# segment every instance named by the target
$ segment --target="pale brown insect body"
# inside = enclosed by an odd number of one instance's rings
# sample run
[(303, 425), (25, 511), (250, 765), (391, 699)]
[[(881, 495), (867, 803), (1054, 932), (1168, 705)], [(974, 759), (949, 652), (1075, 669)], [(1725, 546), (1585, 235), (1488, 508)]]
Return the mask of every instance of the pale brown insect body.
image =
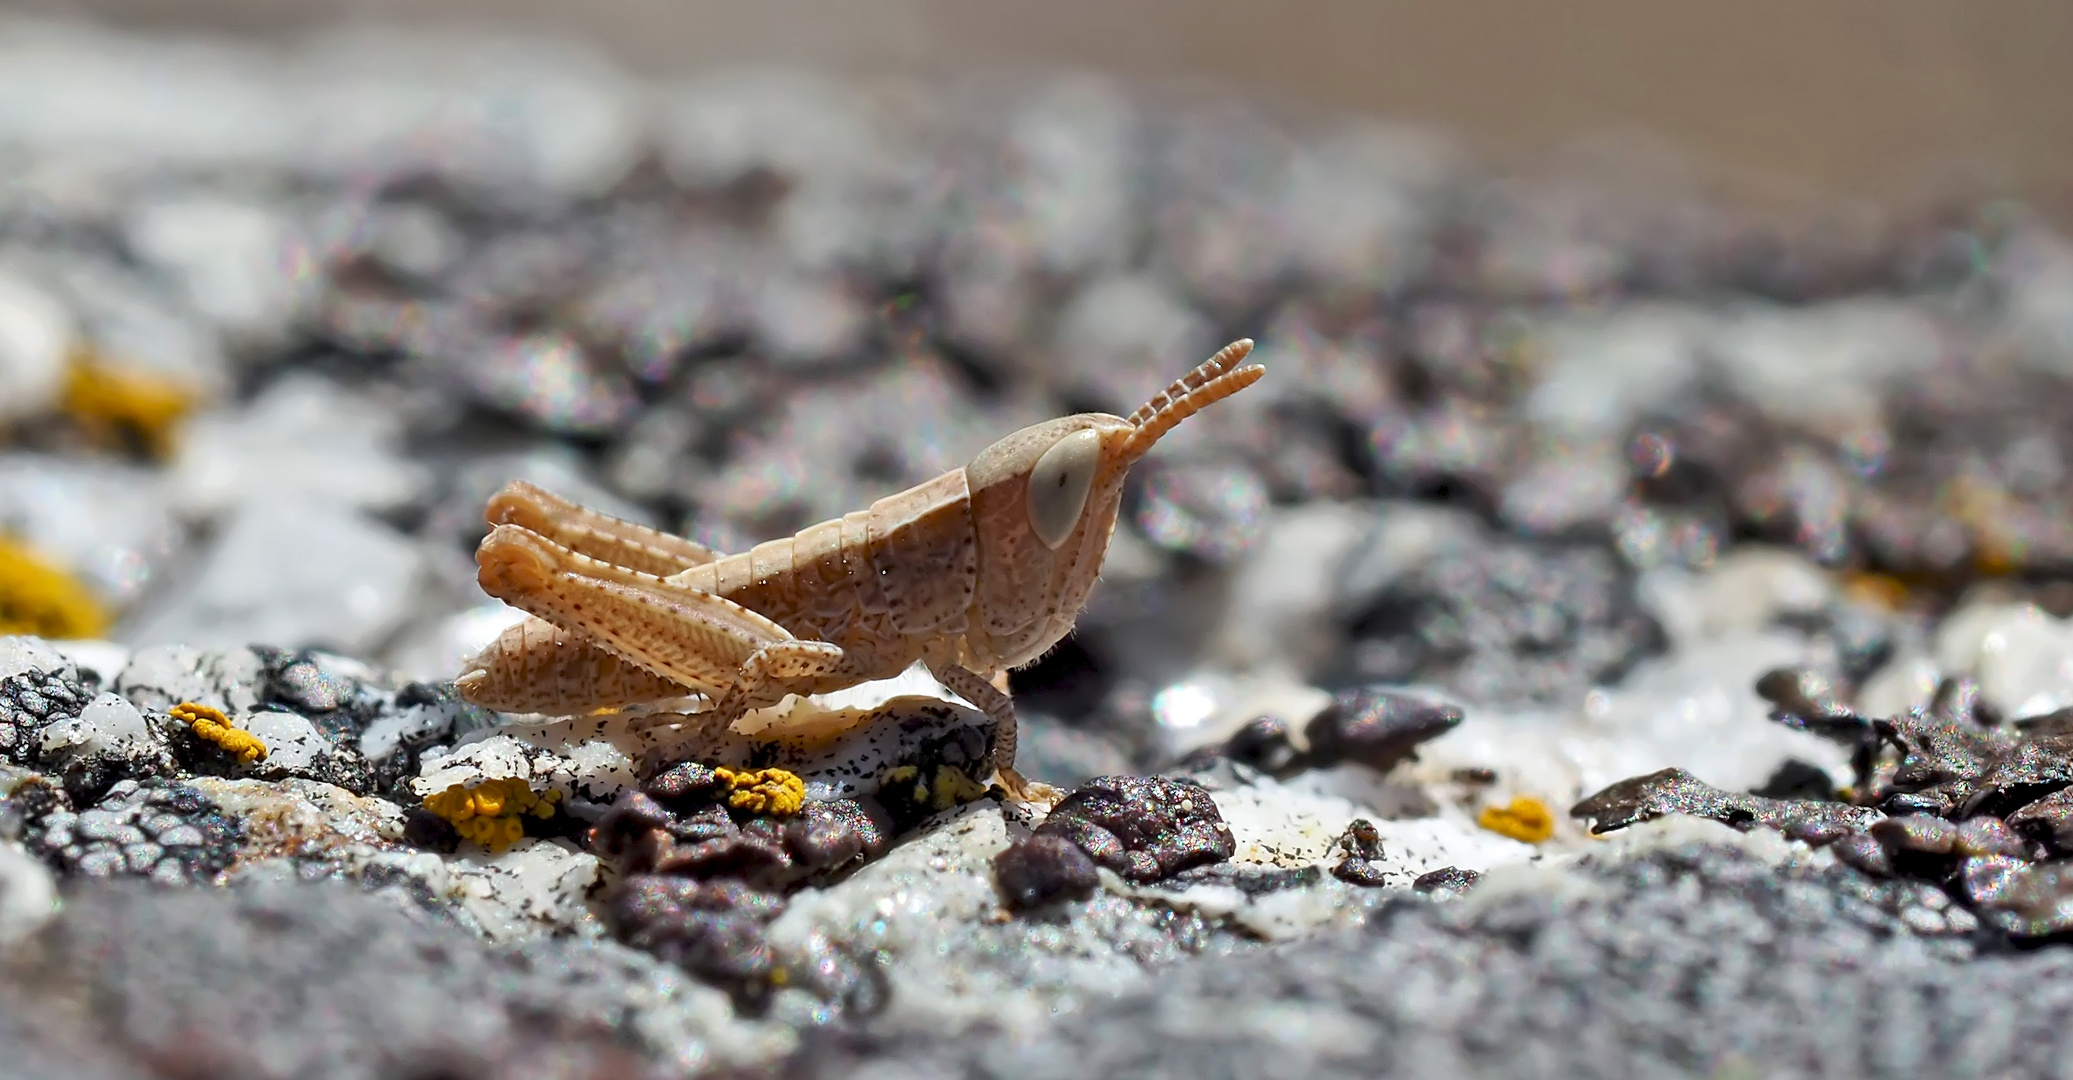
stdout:
[(710, 722), (727, 722), (793, 694), (824, 693), (895, 676), (919, 660), (946, 686), (987, 713), (997, 723), (995, 765), (1007, 787), (1020, 792), (1013, 706), (996, 681), (1004, 672), (1035, 661), (1069, 633), (1098, 575), (1115, 524), (1126, 472), (1165, 432), (1203, 407), (1248, 386), (1265, 372), (1257, 366), (1236, 368), (1253, 344), (1233, 343), (1127, 418), (1087, 413), (1036, 424), (1000, 440), (965, 466), (856, 511), (735, 555), (720, 555), (688, 541), (590, 511), (526, 484), (515, 482), (491, 500), (485, 515), (493, 528), (478, 550), (479, 579), (484, 590), (534, 616), (507, 631), (456, 680), (468, 701), (509, 712), (568, 713), (697, 695), (711, 699)]

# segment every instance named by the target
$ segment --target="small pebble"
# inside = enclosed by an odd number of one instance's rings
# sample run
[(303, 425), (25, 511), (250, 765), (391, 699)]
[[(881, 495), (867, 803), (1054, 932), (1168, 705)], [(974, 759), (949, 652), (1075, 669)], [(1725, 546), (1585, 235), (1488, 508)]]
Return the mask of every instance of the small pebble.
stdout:
[(1080, 847), (1059, 836), (1037, 835), (1012, 845), (994, 858), (995, 876), (1010, 908), (1025, 909), (1065, 899), (1080, 899), (1092, 894), (1099, 886), (1095, 862)]

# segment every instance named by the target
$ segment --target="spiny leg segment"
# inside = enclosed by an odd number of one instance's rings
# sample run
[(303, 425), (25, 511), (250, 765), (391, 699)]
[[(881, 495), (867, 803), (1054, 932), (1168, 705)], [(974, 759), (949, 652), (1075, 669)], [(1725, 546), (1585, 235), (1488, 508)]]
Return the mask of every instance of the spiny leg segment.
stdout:
[(724, 598), (579, 553), (518, 525), (499, 525), (477, 551), (482, 587), (493, 595), (578, 635), (595, 648), (625, 660), (674, 692), (657, 696), (682, 696), (684, 686), (704, 694), (715, 703), (711, 719), (728, 723), (750, 709), (776, 704), (788, 693), (811, 693), (822, 681), (847, 674), (848, 660), (839, 645), (796, 638), (774, 621)]
[(579, 632), (601, 647), (661, 677), (716, 696), (734, 687), (744, 662), (764, 645), (794, 639), (790, 633), (770, 619), (721, 597), (574, 552), (545, 537), (515, 525), (499, 525), (478, 548), (479, 582), (487, 593), (558, 625)]
[(699, 692), (654, 674), (598, 646), (579, 633), (564, 629), (534, 615), (508, 628), (468, 664), (455, 683), (472, 703), (508, 712), (570, 715), (638, 703), (686, 697)]

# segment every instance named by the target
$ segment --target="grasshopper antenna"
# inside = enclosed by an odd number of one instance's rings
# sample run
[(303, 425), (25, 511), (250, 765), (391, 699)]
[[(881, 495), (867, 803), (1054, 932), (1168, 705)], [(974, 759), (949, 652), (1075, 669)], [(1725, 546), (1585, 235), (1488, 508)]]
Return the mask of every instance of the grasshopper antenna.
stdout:
[(1233, 370), (1254, 348), (1253, 339), (1241, 339), (1228, 345), (1188, 374), (1174, 382), (1127, 418), (1136, 429), (1125, 449), (1125, 460), (1136, 460), (1167, 432), (1194, 413), (1249, 386), (1265, 374), (1265, 369), (1257, 364)]

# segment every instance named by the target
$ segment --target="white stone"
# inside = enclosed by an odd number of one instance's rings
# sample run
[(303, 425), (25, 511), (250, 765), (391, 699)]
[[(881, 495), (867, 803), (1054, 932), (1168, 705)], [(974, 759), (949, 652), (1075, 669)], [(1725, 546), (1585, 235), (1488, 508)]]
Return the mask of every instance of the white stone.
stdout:
[(287, 60), (297, 77), (298, 160), (301, 165), (357, 174), (431, 172), (470, 183), (509, 189), (515, 182), (560, 198), (600, 194), (626, 174), (639, 154), (642, 117), (637, 88), (596, 49), (577, 41), (493, 33), (367, 27), (347, 33), (329, 33)]
[(422, 798), (439, 793), (455, 785), (471, 787), (489, 780), (518, 779), (531, 783), (552, 774), (557, 764), (554, 754), (507, 734), (495, 734), (460, 746), (447, 756), (424, 759), (419, 777), (410, 782), (411, 789)]
[(41, 638), (28, 635), (0, 635), (0, 680), (28, 672), (71, 673), (74, 669), (72, 662), (50, 643)]
[(386, 712), (371, 723), (360, 734), (358, 745), (361, 754), (371, 762), (385, 761), (407, 742), (438, 735), (452, 726), (454, 718), (450, 711), (437, 706), (418, 705)]
[(1333, 927), (1350, 927), (1358, 922), (1362, 909), (1351, 895), (1355, 888), (1328, 877), (1314, 885), (1281, 889), (1254, 896), (1231, 884), (1199, 883), (1176, 887), (1153, 886), (1133, 887), (1106, 869), (1100, 874), (1105, 888), (1120, 895), (1153, 901), (1165, 907), (1195, 912), (1210, 920), (1226, 920), (1270, 941), (1295, 940)]
[(1471, 707), (1461, 726), (1422, 746), (1411, 774), (1428, 785), (1444, 785), (1454, 769), (1477, 767), (1494, 769), (1510, 791), (1535, 797), (1559, 811), (1617, 781), (1674, 766), (1685, 769), (1707, 783), (1738, 791), (1761, 786), (1786, 759), (1795, 758), (1827, 770), (1841, 784), (1850, 776), (1846, 752), (1831, 742), (1769, 720), (1769, 707), (1752, 689), (1758, 677), (1774, 668), (1808, 661), (1808, 644), (1793, 633), (1741, 633), (1694, 644), (1642, 665), (1617, 687), (1591, 690), (1579, 707), (1501, 712)]
[(1782, 615), (1818, 611), (1837, 595), (1834, 579), (1802, 554), (1786, 549), (1741, 545), (1701, 574), (1672, 567), (1657, 568), (1644, 574), (1637, 586), (1639, 597), (1676, 643), (1691, 643), (1734, 635), (1762, 632)]
[(1788, 840), (1776, 830), (1762, 828), (1742, 830), (1714, 820), (1681, 814), (1674, 814), (1643, 822), (1595, 839), (1582, 856), (1593, 861), (1612, 862), (1699, 844), (1736, 847), (1772, 867), (1796, 861), (1817, 863), (1833, 859), (1828, 849), (1812, 849), (1803, 842)]
[(0, 29), (0, 141), (117, 172), (145, 173), (149, 168), (172, 169), (281, 160), (298, 117), (284, 107), (265, 57), (250, 50), (189, 40), (171, 43), (89, 29), (81, 24), (11, 21)]
[(54, 879), (41, 862), (28, 854), (19, 844), (9, 840), (0, 840), (0, 951), (21, 942), (37, 931), (56, 913), (58, 897)]
[(1529, 534), (1550, 535), (1603, 520), (1618, 506), (1631, 485), (1631, 470), (1611, 442), (1602, 440), (1565, 445), (1546, 451), (1505, 487), (1498, 512), (1505, 521)]
[(356, 222), (367, 234), (368, 251), (384, 264), (401, 273), (420, 279), (432, 279), (454, 266), (465, 255), (467, 240), (438, 210), (428, 205), (405, 203), (366, 207), (364, 223)]
[(75, 25), (13, 21), (0, 29), (0, 142), (66, 165), (71, 186), (50, 185), (64, 195), (93, 181), (119, 183), (221, 169), (344, 173), (358, 179), (427, 171), (478, 184), (519, 182), (564, 197), (600, 193), (625, 174), (639, 152), (642, 118), (637, 88), (596, 50), (570, 41), (425, 27), (333, 31), (291, 50), (196, 38), (119, 34)]
[(1285, 231), (1286, 254), (1298, 268), (1327, 283), (1372, 289), (1391, 289), (1422, 268), (1429, 220), (1424, 201), (1438, 188), (1447, 169), (1446, 149), (1438, 140), (1419, 132), (1361, 120), (1304, 147), (1290, 160), (1285, 188), (1276, 210)]
[(154, 752), (161, 748), (160, 741), (139, 709), (125, 698), (105, 692), (96, 696), (76, 718), (62, 718), (43, 728), (41, 750), (47, 754), (62, 750), (73, 750), (80, 754), (113, 753), (125, 755)]
[(1004, 140), (1014, 157), (1013, 197), (987, 209), (1031, 247), (1037, 265), (1056, 273), (1078, 273), (1115, 266), (1128, 258), (1133, 209), (1131, 199), (1138, 146), (1135, 137), (1137, 125), (1129, 99), (1105, 81), (1083, 76), (1060, 77), (1030, 96), (1005, 124)]
[(520, 729), (517, 734), (506, 732), (474, 732), (449, 753), (436, 755), (429, 752), (420, 762), (420, 776), (410, 781), (411, 791), (424, 798), (456, 786), (473, 787), (492, 780), (520, 780), (537, 791), (555, 791), (564, 799), (578, 798), (594, 803), (608, 803), (637, 783), (635, 760), (610, 740), (589, 734)]
[(1499, 909), (1507, 903), (1529, 898), (1538, 903), (1572, 904), (1605, 895), (1611, 888), (1604, 880), (1573, 872), (1571, 860), (1557, 858), (1540, 863), (1521, 863), (1502, 866), (1483, 876), (1460, 900), (1462, 917), (1471, 918), (1482, 912)]
[(1889, 717), (1903, 714), (1915, 708), (1926, 708), (1932, 701), (1941, 678), (1941, 671), (1933, 660), (1921, 655), (1897, 656), (1867, 678), (1858, 692), (1855, 707), (1863, 715), (1874, 717)]
[(210, 653), (188, 645), (160, 645), (136, 649), (114, 680), (113, 689), (140, 706), (163, 711), (183, 702), (204, 704), (236, 717), (252, 710), (257, 703), (265, 672), (258, 656), (245, 647)]
[(53, 642), (52, 646), (83, 673), (90, 671), (99, 676), (103, 685), (112, 685), (114, 678), (121, 673), (128, 664), (132, 651), (128, 647), (109, 641), (79, 639)]
[(2062, 376), (2073, 372), (2073, 246), (2047, 228), (2031, 225), (2000, 247), (1994, 274), (2005, 291), (2003, 318), (2009, 335), (2022, 347), (2022, 356), (2035, 368)]
[(597, 920), (584, 901), (599, 878), (600, 864), (595, 855), (576, 850), (563, 841), (526, 837), (501, 853), (458, 854), (447, 861), (451, 893), (492, 941), (510, 941), (546, 932), (587, 931), (595, 937)]
[(1150, 704), (1161, 752), (1171, 760), (1227, 739), (1256, 717), (1272, 716), (1284, 721), (1300, 744), (1305, 726), (1332, 703), (1330, 693), (1273, 670), (1253, 675), (1232, 675), (1214, 670), (1199, 670), (1158, 690)]
[(96, 365), (169, 385), (206, 402), (224, 396), (234, 387), (232, 373), (220, 334), (157, 280), (114, 260), (56, 251), (37, 259), (38, 271), (63, 297), (78, 317)]
[[(1175, 366), (1175, 357), (1206, 359), (1214, 345), (1210, 324), (1165, 283), (1144, 274), (1118, 274), (1091, 281), (1061, 310), (1051, 349), (1058, 367), (1055, 379), (1105, 391), (1114, 408), (1128, 410), (1149, 399), (1182, 371)], [(1170, 439), (1189, 429), (1183, 424)]]
[(1859, 299), (1792, 308), (1755, 307), (1726, 323), (1707, 342), (1717, 370), (1749, 401), (1777, 420), (1823, 431), (1878, 420), (1886, 384), (1925, 372), (1945, 350), (1943, 331), (1920, 310), (1899, 302)]
[(143, 202), (129, 211), (125, 234), (131, 249), (142, 259), (180, 282), (190, 303), (234, 339), (256, 346), (280, 345), (298, 313), (314, 295), (318, 279), (307, 245), (278, 210), (258, 203), (207, 195), (177, 195)]
[(98, 595), (117, 606), (126, 605), (153, 583), (160, 568), (182, 543), (183, 533), (171, 510), (161, 471), (108, 462), (30, 453), (0, 454), (0, 530), (21, 539), (91, 586)]
[(1347, 554), (1338, 570), (1339, 591), (1330, 613), (1337, 619), (1351, 619), (1401, 575), (1451, 547), (1472, 542), (1482, 531), (1480, 524), (1466, 512), (1409, 502), (1384, 502), (1374, 509), (1371, 531)]
[(775, 1016), (759, 1020), (739, 1015), (725, 992), (702, 982), (674, 965), (656, 962), (641, 964), (644, 977), (620, 990), (632, 1004), (626, 1027), (658, 1056), (687, 1075), (700, 1075), (715, 1067), (755, 1068), (791, 1057), (798, 1050), (798, 1030)]
[(364, 654), (402, 626), (421, 603), (427, 562), (416, 544), (391, 529), (336, 505), (282, 500), (248, 504), (231, 517), (195, 579), (121, 637), (137, 645), (177, 641), (218, 648), (258, 643), (290, 648), (320, 646), (348, 654)]
[(75, 343), (76, 330), (72, 314), (58, 297), (24, 277), (0, 269), (0, 420), (12, 420), (35, 415), (54, 406), (62, 389), (70, 352)]
[(525, 612), (497, 601), (492, 601), (415, 625), (384, 653), (385, 666), (400, 679), (430, 681), (450, 679), (463, 669), (464, 664), (481, 653), (506, 629), (527, 617)]
[(2015, 718), (2037, 715), (2073, 705), (2073, 621), (2059, 620), (2032, 604), (1969, 604), (1946, 618), (1936, 632), (1934, 650), (1939, 667), (1947, 674), (1969, 674), (1979, 681), (1983, 698), (2006, 717)]
[(1332, 603), (1339, 593), (1342, 563), (1373, 527), (1374, 509), (1356, 504), (1317, 502), (1278, 511), (1271, 516), (1259, 541), (1244, 554), (1232, 570), (1224, 610), (1210, 644), (1210, 660), (1234, 672), (1279, 669), (1298, 676), (1314, 674), (1336, 649), (1340, 633), (1331, 618)]
[(297, 777), (275, 781), (199, 776), (183, 781), (197, 788), (225, 811), (246, 823), (249, 847), (265, 850), (327, 850), (344, 857), (365, 858), (372, 852), (400, 842), (404, 831), (403, 809), (383, 798), (359, 795), (331, 784)]
[(248, 504), (300, 497), (373, 510), (395, 509), (421, 499), (431, 484), (430, 471), (401, 455), (402, 428), (394, 410), (318, 376), (297, 373), (277, 381), (250, 404), (237, 409), (198, 417), (187, 428), (173, 467), (172, 490), (182, 511), (208, 517)]
[(757, 342), (768, 357), (778, 364), (804, 364), (838, 358), (856, 349), (868, 324), (864, 307), (844, 288), (840, 280), (831, 276), (778, 275), (764, 281), (751, 300), (751, 313)]
[(1699, 371), (1700, 347), (1711, 324), (1708, 317), (1691, 308), (1642, 303), (1605, 313), (1563, 314), (1544, 327), (1538, 337), (1541, 377), (1524, 402), (1525, 415), (1537, 422), (1576, 437), (1622, 435), (1638, 414), (1667, 404), (1691, 386)]
[(1449, 866), (1481, 872), (1493, 866), (1534, 858), (1537, 848), (1444, 816), (1391, 820), (1343, 798), (1261, 778), (1248, 786), (1213, 793), (1214, 801), (1238, 844), (1232, 861), (1289, 869), (1338, 861), (1337, 841), (1354, 818), (1367, 818), (1379, 830), (1382, 859), (1375, 861), (1390, 886), (1408, 887), (1419, 875)]
[(329, 744), (308, 719), (296, 713), (271, 709), (251, 712), (240, 720), (240, 726), (267, 746), (267, 756), (258, 766), (269, 772), (308, 772), (329, 749)]
[(1004, 913), (993, 883), (990, 860), (1009, 845), (1006, 823), (997, 804), (984, 800), (956, 811), (833, 887), (801, 891), (766, 931), (773, 946), (784, 952), (809, 952), (816, 934), (858, 956), (884, 949), (894, 961), (881, 969), (889, 982), (888, 1008), (876, 1021), (886, 1031), (944, 1033), (986, 1024), (1012, 1032), (1030, 1029), (1047, 1018), (1058, 992), (1134, 985), (1143, 977), (1132, 963), (1082, 957), (1072, 966), (1060, 962), (1076, 950), (1071, 941), (1030, 942), (1033, 966), (1026, 981), (1010, 980), (999, 963), (977, 954), (996, 947), (991, 938), (963, 928), (984, 925)]
[(1466, 920), (1521, 899), (1568, 904), (1587, 901), (1605, 894), (1608, 887), (1603, 876), (1576, 872), (1583, 864), (1614, 864), (1666, 850), (1686, 849), (1694, 845), (1734, 847), (1773, 867), (1795, 863), (1814, 866), (1833, 865), (1833, 857), (1828, 850), (1813, 850), (1801, 841), (1789, 841), (1774, 830), (1759, 828), (1743, 831), (1713, 820), (1675, 813), (1592, 839), (1587, 847), (1552, 852), (1542, 859), (1493, 866), (1458, 902)]
[(559, 784), (588, 800), (601, 803), (609, 802), (619, 793), (637, 786), (639, 780), (636, 762), (619, 748), (608, 740), (592, 739), (564, 747), (563, 754), (565, 777)]
[(667, 93), (656, 133), (666, 167), (679, 181), (696, 186), (725, 185), (760, 167), (806, 183), (840, 178), (868, 167), (877, 149), (870, 119), (859, 107), (857, 95), (827, 77), (798, 69), (756, 68), (717, 72), (686, 83)]

